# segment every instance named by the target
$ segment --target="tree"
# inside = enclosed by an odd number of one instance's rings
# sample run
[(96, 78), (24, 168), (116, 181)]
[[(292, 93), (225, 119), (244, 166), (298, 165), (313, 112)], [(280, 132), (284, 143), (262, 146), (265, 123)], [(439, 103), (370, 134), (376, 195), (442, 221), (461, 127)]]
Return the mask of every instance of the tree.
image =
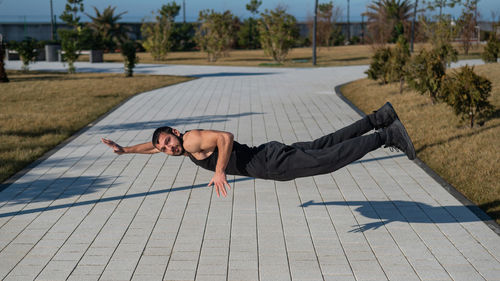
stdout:
[(146, 50), (152, 54), (154, 60), (163, 60), (165, 59), (173, 44), (172, 43), (171, 36), (174, 30), (174, 21), (179, 12), (180, 8), (181, 7), (174, 2), (162, 6), (160, 10), (157, 11), (156, 15), (153, 11), (153, 15), (156, 20), (154, 23), (149, 23), (143, 22), (141, 28), (141, 32), (144, 38), (143, 45)]
[(206, 52), (207, 54), (208, 61), (214, 62), (222, 55), (229, 50), (234, 41), (235, 27), (234, 23), (235, 19), (229, 10), (223, 13), (219, 13), (212, 10), (207, 10), (200, 11), (198, 19), (201, 23), (196, 33), (195, 40), (200, 48), (200, 50)]
[(387, 84), (391, 80), (390, 77), (391, 72), (390, 71), (391, 66), (390, 65), (390, 59), (392, 55), (391, 49), (388, 47), (379, 47), (375, 52), (372, 58), (369, 69), (365, 72), (371, 80), (376, 80), (381, 79), (383, 84)]
[[(330, 46), (334, 45), (334, 36), (340, 32), (340, 27), (335, 26), (335, 24), (341, 15), (341, 10), (339, 6), (334, 6), (332, 1), (326, 3), (318, 3), (317, 23), (317, 27), (316, 42), (318, 46)], [(312, 20), (308, 23), (311, 31), (310, 34), (310, 38), (312, 41)]]
[(63, 29), (59, 29), (59, 33), (61, 40), (61, 48), (64, 52), (63, 56), (63, 60), (68, 63), (68, 69), (69, 73), (75, 73), (76, 71), (74, 63), (78, 58), (79, 54), (82, 49), (81, 35), (86, 32), (82, 28), (80, 22), (80, 17), (78, 16), (78, 12), (83, 12), (84, 10), (83, 0), (67, 0), (67, 4), (65, 5), (65, 9), (60, 17), (65, 23), (73, 27), (74, 28), (69, 30)]
[(477, 4), (478, 0), (466, 0), (463, 4), (462, 14), (458, 20), (458, 24), (460, 32), (460, 37), (463, 50), (467, 56), (472, 44), (471, 42), (474, 38), (476, 33), (476, 27), (477, 23), (476, 20), (477, 8)]
[(5, 44), (0, 38), (0, 83), (5, 82), (9, 82), (9, 81), (4, 65), (5, 54), (6, 46), (5, 48)]
[(442, 9), (448, 7), (453, 8), (455, 5), (461, 2), (461, 0), (423, 0), (423, 5), (427, 4), (427, 8), (432, 11), (439, 9), (439, 18), (441, 18), (443, 14)]
[(422, 49), (417, 55), (413, 57), (409, 64), (406, 78), (410, 87), (414, 89), (422, 95), (428, 93), (431, 100), (432, 104), (436, 104), (441, 97), (440, 93), (442, 84), (445, 76), (445, 65), (442, 58), (436, 49), (429, 51)]
[(127, 32), (128, 30), (125, 26), (118, 23), (122, 16), (128, 12), (123, 12), (116, 15), (114, 14), (116, 7), (107, 6), (101, 13), (96, 7), (93, 7), (96, 15), (92, 16), (88, 14), (85, 14), (93, 21), (88, 24), (90, 29), (91, 29), (102, 38), (104, 44), (107, 49), (113, 51), (115, 50), (117, 45), (127, 40)]
[(497, 38), (495, 33), (493, 31), (490, 35), (490, 36), (482, 54), (481, 55), (484, 62), (489, 63), (495, 63), (497, 62), (500, 51), (500, 43)]
[(438, 54), (443, 64), (444, 69), (452, 62), (456, 62), (458, 58), (458, 53), (455, 48), (451, 44), (452, 40), (456, 35), (456, 30), (455, 26), (453, 26), (450, 15), (443, 15), (435, 20), (437, 21), (430, 22), (427, 18), (421, 18), (421, 23), (424, 28), (426, 35), (430, 42), (434, 51), (434, 52)]
[(12, 47), (17, 51), (23, 64), (22, 69), (25, 72), (29, 71), (29, 64), (34, 61), (38, 54), (38, 49), (40, 44), (33, 38), (27, 38), (22, 41), (13, 45)]
[(261, 44), (266, 54), (272, 57), (274, 61), (281, 63), (285, 60), (290, 49), (292, 48), (298, 37), (298, 30), (296, 26), (296, 18), (287, 13), (284, 7), (279, 6), (270, 11), (266, 9), (264, 13), (261, 14), (261, 18), (259, 21), (259, 29), (261, 36)]
[(83, 0), (67, 0), (67, 2), (65, 6), (65, 10), (63, 12), (60, 17), (61, 20), (67, 24), (73, 26), (75, 29), (80, 26), (80, 17), (78, 16), (78, 12), (84, 12), (84, 9)]
[(492, 87), (491, 82), (487, 79), (474, 73), (474, 68), (467, 65), (462, 67), (449, 76), (444, 84), (443, 89), (446, 103), (452, 107), (456, 115), (460, 115), (464, 120), (468, 118), (469, 120), (470, 127), (472, 129), (477, 118), (483, 118), (489, 115), (494, 108), (488, 101)]
[(246, 4), (246, 9), (253, 15), (247, 19), (245, 19), (237, 34), (238, 38), (238, 45), (245, 48), (252, 49), (256, 49), (260, 48), (260, 36), (258, 28), (258, 23), (254, 16), (258, 14), (258, 9), (263, 2), (259, 0), (251, 0), (250, 3)]
[(131, 41), (127, 41), (123, 43), (122, 43), (120, 47), (121, 47), (121, 53), (124, 59), (125, 72), (125, 76), (128, 77), (132, 77), (133, 75), (133, 70), (135, 66), (138, 61), (138, 58), (136, 54), (136, 46), (135, 42)]
[(412, 15), (413, 4), (410, 3), (410, 0), (375, 0), (367, 6), (367, 11), (365, 14), (367, 17), (367, 26), (372, 42), (379, 44), (384, 44), (388, 42), (395, 42), (399, 36), (404, 34), (410, 24), (409, 20)]
[(409, 48), (408, 43), (404, 37), (401, 34), (392, 52), (392, 55), (390, 60), (391, 70), (391, 77), (395, 80), (400, 81), (400, 94), (404, 93), (403, 92), (403, 88), (405, 77), (407, 74), (407, 68), (406, 66), (410, 58), (410, 52)]

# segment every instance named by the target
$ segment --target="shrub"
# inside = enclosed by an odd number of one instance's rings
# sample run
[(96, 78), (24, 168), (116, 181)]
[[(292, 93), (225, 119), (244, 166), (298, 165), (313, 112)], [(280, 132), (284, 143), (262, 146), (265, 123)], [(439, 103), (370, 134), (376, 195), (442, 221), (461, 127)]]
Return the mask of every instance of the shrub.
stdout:
[(174, 30), (174, 20), (180, 10), (180, 6), (173, 2), (162, 6), (161, 10), (157, 10), (158, 14), (152, 13), (156, 21), (152, 23), (143, 22), (141, 29), (142, 36), (145, 38), (143, 45), (146, 50), (151, 53), (154, 60), (163, 60), (165, 59), (173, 44), (172, 43), (171, 36)]
[(445, 75), (445, 65), (442, 58), (436, 50), (429, 51), (421, 50), (410, 62), (410, 63), (407, 67), (406, 76), (409, 86), (421, 94), (425, 94), (428, 93), (434, 105), (440, 97), (440, 91)]
[(485, 63), (493, 63), (497, 62), (499, 53), (500, 51), (500, 44), (497, 39), (494, 33), (492, 33), (489, 38), (487, 44), (484, 49), (483, 53), (481, 55), (482, 58)]
[(22, 70), (26, 72), (29, 71), (29, 64), (36, 59), (38, 53), (37, 49), (39, 48), (39, 44), (36, 39), (31, 38), (27, 38), (22, 41), (13, 45), (13, 49), (17, 51), (23, 64), (22, 69)]
[(131, 41), (126, 41), (128, 42), (124, 42), (121, 46), (121, 53), (124, 59), (125, 72), (125, 76), (128, 77), (132, 77), (133, 75), (133, 69), (138, 61), (138, 58), (136, 54), (136, 46), (135, 42)]
[(477, 118), (486, 118), (491, 112), (493, 107), (488, 101), (492, 87), (491, 82), (487, 79), (474, 73), (474, 68), (466, 65), (462, 67), (457, 71), (447, 77), (442, 89), (444, 98), (447, 104), (452, 107), (456, 115), (461, 115), (462, 119), (469, 119), (471, 128), (472, 128)]
[(296, 26), (296, 18), (286, 12), (285, 8), (278, 6), (278, 7), (270, 11), (266, 9), (264, 13), (261, 14), (261, 18), (259, 21), (259, 28), (262, 47), (267, 55), (272, 57), (274, 61), (281, 63), (285, 60), (288, 54), (289, 50), (293, 47), (298, 36), (298, 30)]
[(381, 79), (383, 84), (387, 84), (390, 80), (390, 68), (391, 49), (387, 47), (383, 47), (376, 50), (372, 58), (369, 69), (365, 72), (371, 80), (376, 80)]
[(400, 82), (400, 94), (402, 94), (407, 68), (406, 66), (410, 58), (410, 52), (408, 44), (404, 36), (400, 35), (394, 48), (391, 53), (390, 64), (390, 70), (391, 74), (390, 75), (391, 79), (395, 80)]
[(68, 62), (68, 69), (69, 73), (75, 73), (76, 71), (74, 64), (74, 62), (78, 59), (80, 51), (82, 50), (82, 37), (86, 37), (85, 34), (87, 34), (87, 30), (82, 32), (80, 21), (80, 17), (78, 16), (78, 12), (83, 12), (84, 10), (83, 0), (67, 0), (64, 10), (60, 17), (65, 23), (73, 27), (71, 30), (61, 29), (58, 32), (61, 39), (61, 48), (63, 52), (64, 50), (63, 59), (64, 61)]
[(218, 13), (208, 9), (206, 10), (200, 11), (199, 18), (201, 24), (196, 34), (195, 39), (202, 52), (203, 51), (207, 53), (208, 62), (214, 62), (222, 55), (229, 50), (234, 41), (233, 39), (235, 31), (235, 27), (234, 23), (236, 19), (229, 10), (222, 13)]
[(75, 73), (76, 69), (73, 63), (78, 59), (81, 48), (80, 39), (80, 34), (79, 30), (59, 30), (59, 35), (61, 39), (61, 49), (65, 52), (62, 56), (63, 60), (68, 63), (68, 73)]

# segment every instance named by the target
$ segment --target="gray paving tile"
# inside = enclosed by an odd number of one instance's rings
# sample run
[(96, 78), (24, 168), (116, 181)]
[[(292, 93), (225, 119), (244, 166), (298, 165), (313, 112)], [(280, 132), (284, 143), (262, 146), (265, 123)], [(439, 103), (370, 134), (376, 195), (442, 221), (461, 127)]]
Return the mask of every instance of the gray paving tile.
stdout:
[[(360, 118), (357, 114), (331, 91), (334, 86), (362, 77), (366, 66), (308, 69), (288, 69), (198, 66), (153, 67), (144, 64), (139, 70), (158, 74), (199, 75), (200, 79), (137, 95), (27, 173), (0, 194), (0, 279), (7, 280), (196, 280), (497, 280), (500, 275), (500, 238), (414, 163), (386, 149), (373, 151), (359, 161), (333, 173), (287, 182), (278, 182), (229, 176), (232, 187), (227, 198), (218, 198), (212, 189), (204, 187), (212, 176), (211, 172), (199, 169), (187, 159), (157, 155), (113, 155), (97, 139), (107, 137), (125, 145), (148, 141), (153, 129), (167, 123), (182, 131), (198, 128), (232, 131), (239, 142), (257, 145), (270, 140), (293, 142), (313, 139), (337, 130)], [(78, 66), (103, 71), (118, 71), (122, 66), (104, 63), (97, 66), (78, 62)], [(36, 63), (36, 69), (62, 69), (58, 64)], [(207, 74), (236, 72), (240, 75), (203, 76)], [(9, 62), (7, 67), (19, 67)]]

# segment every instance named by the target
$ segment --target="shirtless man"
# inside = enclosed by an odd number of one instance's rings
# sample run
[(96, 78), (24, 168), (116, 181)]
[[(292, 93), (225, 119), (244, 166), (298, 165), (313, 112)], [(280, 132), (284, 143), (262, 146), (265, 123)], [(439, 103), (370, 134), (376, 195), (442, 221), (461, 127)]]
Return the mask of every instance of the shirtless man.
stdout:
[[(101, 141), (111, 147), (116, 154), (135, 153), (149, 154), (162, 152), (174, 156), (188, 156), (196, 165), (215, 172), (208, 186), (214, 185), (218, 196), (227, 196), (226, 187), (231, 189), (226, 178), (226, 174), (284, 181), (291, 180), (296, 178), (329, 173), (341, 168), (361, 158), (367, 153), (383, 146), (395, 148), (404, 152), (411, 161), (415, 158), (415, 151), (411, 140), (391, 104), (387, 102), (384, 106), (354, 123), (335, 132), (309, 142), (299, 142), (289, 145), (273, 141), (255, 147), (251, 147), (234, 141), (233, 133), (211, 130), (192, 130), (182, 133), (170, 127), (160, 127), (154, 131), (152, 141), (127, 147), (123, 147), (106, 138)], [(363, 135), (374, 129), (378, 131), (368, 135)]]

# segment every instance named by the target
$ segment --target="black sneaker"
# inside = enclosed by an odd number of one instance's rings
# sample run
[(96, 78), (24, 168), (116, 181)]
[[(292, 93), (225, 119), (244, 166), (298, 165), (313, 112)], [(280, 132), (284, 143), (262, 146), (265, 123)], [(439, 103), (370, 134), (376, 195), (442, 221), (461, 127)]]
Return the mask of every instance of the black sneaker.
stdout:
[(399, 120), (395, 120), (393, 123), (386, 128), (384, 130), (386, 134), (386, 138), (385, 147), (392, 147), (405, 153), (410, 160), (415, 160), (416, 156), (415, 150), (412, 142), (404, 126)]
[(376, 129), (383, 128), (385, 128), (392, 124), (395, 120), (399, 120), (399, 118), (392, 105), (390, 102), (386, 102), (381, 108), (375, 111), (374, 112), (374, 113), (369, 115), (370, 120)]

